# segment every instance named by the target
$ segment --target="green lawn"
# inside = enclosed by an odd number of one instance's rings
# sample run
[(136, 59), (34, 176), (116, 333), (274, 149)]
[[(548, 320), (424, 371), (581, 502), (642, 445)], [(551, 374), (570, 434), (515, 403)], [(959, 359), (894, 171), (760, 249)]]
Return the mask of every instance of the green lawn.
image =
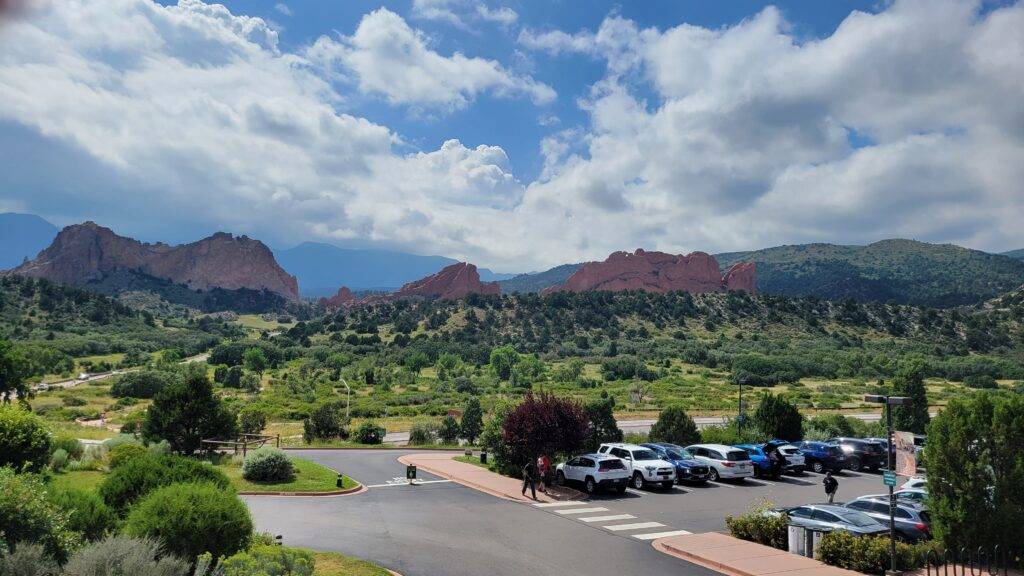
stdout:
[(95, 491), (104, 478), (105, 474), (100, 471), (68, 471), (55, 474), (52, 481), (53, 485), (66, 488), (75, 488), (87, 491)]
[(389, 576), (389, 572), (383, 568), (365, 561), (345, 556), (337, 553), (316, 551), (311, 550), (315, 557), (315, 563), (314, 576)]
[(489, 465), (481, 463), (480, 458), (476, 456), (467, 456), (464, 455), (453, 458), (456, 461), (470, 464), (484, 468), (489, 470)]
[[(337, 472), (331, 469), (308, 460), (292, 457), (295, 470), (295, 477), (290, 482), (276, 483), (252, 482), (242, 478), (242, 468), (240, 464), (234, 461), (229, 461), (216, 467), (226, 474), (236, 489), (245, 492), (324, 492), (338, 490), (336, 484)], [(357, 487), (359, 483), (344, 475), (342, 490)]]

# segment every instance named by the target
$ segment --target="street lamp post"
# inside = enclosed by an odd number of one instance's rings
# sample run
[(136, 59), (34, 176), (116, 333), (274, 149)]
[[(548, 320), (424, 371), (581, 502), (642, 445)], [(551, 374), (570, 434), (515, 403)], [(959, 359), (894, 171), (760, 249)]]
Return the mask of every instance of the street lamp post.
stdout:
[[(886, 405), (887, 434), (888, 438), (887, 455), (887, 469), (890, 473), (895, 474), (895, 434), (892, 416), (892, 406), (910, 405), (912, 401), (909, 397), (878, 395), (865, 395), (864, 401)], [(901, 573), (897, 570), (896, 557), (895, 515), (896, 505), (896, 499), (894, 493), (894, 485), (887, 483), (889, 494), (889, 523), (891, 566), (887, 576), (897, 576)]]
[(346, 420), (349, 420), (350, 411), (351, 393), (351, 389), (347, 382), (344, 378), (339, 375), (339, 378), (343, 384), (346, 388), (347, 392), (346, 415)]

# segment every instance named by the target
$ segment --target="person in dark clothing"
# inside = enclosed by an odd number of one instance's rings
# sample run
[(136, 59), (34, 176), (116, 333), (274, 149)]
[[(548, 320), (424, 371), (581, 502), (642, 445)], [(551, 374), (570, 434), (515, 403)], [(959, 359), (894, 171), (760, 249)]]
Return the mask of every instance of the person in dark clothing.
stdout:
[(523, 479), (522, 493), (525, 497), (527, 487), (530, 488), (533, 500), (537, 500), (536, 493), (536, 485), (537, 467), (534, 460), (530, 459), (522, 469)]
[(838, 480), (834, 478), (831, 471), (827, 471), (823, 480), (823, 483), (829, 504), (833, 503), (835, 495), (839, 486)]

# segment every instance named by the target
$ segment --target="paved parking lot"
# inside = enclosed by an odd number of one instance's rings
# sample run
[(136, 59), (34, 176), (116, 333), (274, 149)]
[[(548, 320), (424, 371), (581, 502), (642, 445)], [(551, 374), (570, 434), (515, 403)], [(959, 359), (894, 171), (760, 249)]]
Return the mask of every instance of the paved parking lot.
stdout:
[[(716, 573), (654, 551), (649, 541), (668, 535), (723, 530), (725, 515), (741, 513), (752, 504), (766, 498), (778, 505), (793, 505), (822, 500), (821, 475), (811, 474), (774, 481), (722, 482), (693, 487), (683, 486), (670, 490), (629, 490), (623, 495), (599, 495), (585, 502), (551, 506), (538, 506), (499, 499), (420, 471), (421, 486), (407, 486), (404, 481), (405, 468), (396, 458), (413, 451), (377, 450), (311, 450), (291, 453), (308, 458), (352, 476), (370, 488), (365, 494), (339, 497), (245, 497), (259, 529), (282, 535), (287, 544), (341, 552), (375, 561), (409, 576), (445, 574), (587, 574), (617, 576), (634, 573), (709, 576)], [(879, 474), (840, 474), (840, 499), (884, 491)]]

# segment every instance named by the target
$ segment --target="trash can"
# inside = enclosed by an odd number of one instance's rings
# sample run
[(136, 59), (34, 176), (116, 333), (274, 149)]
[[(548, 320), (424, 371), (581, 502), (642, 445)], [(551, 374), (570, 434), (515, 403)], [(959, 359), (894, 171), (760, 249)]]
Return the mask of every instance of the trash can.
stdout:
[(487, 452), (485, 451), (481, 451), (480, 456), (480, 460), (481, 464), (486, 464), (488, 463), (487, 458)]
[(805, 527), (794, 525), (788, 525), (788, 551), (789, 553), (803, 556), (806, 555), (807, 541), (807, 530)]

